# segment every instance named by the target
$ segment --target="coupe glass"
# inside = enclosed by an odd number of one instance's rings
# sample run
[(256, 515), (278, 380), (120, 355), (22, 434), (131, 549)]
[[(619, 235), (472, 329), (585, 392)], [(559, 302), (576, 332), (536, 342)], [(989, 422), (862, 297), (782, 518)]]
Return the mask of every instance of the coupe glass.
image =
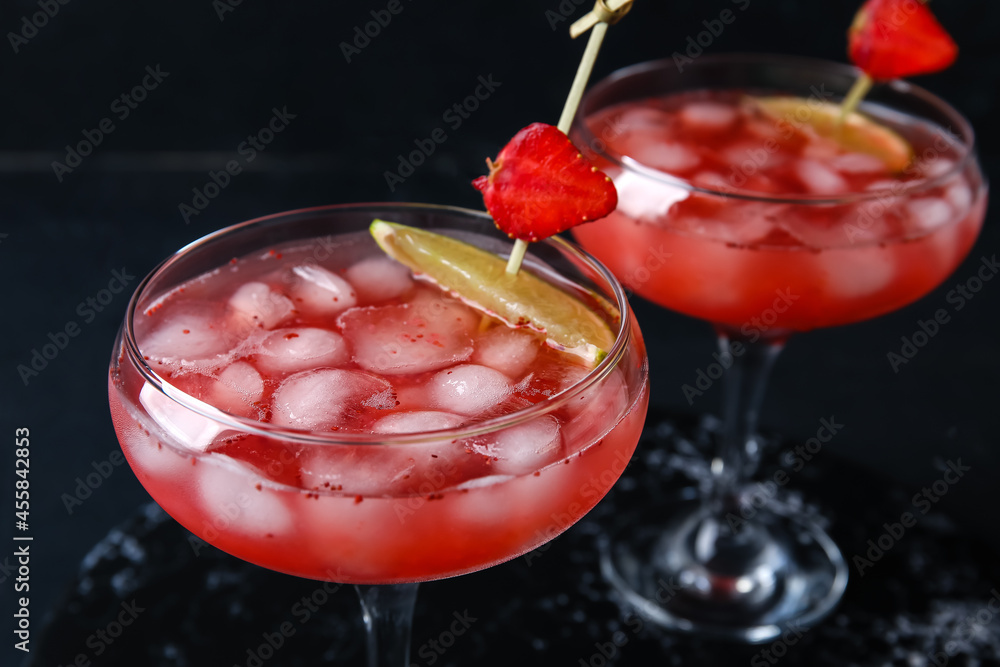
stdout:
[[(369, 665), (407, 666), (411, 621), (417, 582), (440, 579), (480, 570), (516, 557), (554, 538), (591, 509), (619, 477), (636, 446), (648, 404), (648, 374), (645, 348), (621, 285), (605, 268), (570, 243), (557, 238), (533, 245), (523, 268), (583, 295), (605, 312), (617, 338), (605, 358), (591, 371), (582, 370), (566, 389), (519, 411), (446, 430), (395, 435), (292, 430), (223, 412), (173, 387), (145, 356), (136, 336), (136, 322), (164, 296), (187, 282), (238, 257), (292, 241), (312, 244), (315, 260), (322, 262), (341, 233), (365, 232), (375, 217), (461, 237), (502, 252), (509, 245), (486, 214), (455, 208), (416, 204), (358, 204), (309, 209), (263, 217), (215, 232), (179, 250), (144, 279), (133, 296), (113, 351), (109, 379), (111, 413), (121, 446), (135, 474), (157, 503), (192, 533), (228, 553), (264, 567), (300, 577), (358, 585), (367, 630)], [(492, 475), (449, 486), (432, 470), (414, 493), (404, 495), (354, 494), (354, 474), (370, 487), (373, 476), (396, 474), (391, 460), (432, 461), (440, 451), (478, 441), (499, 442), (554, 416), (561, 420), (564, 448), (560, 460), (520, 475)], [(345, 480), (341, 489), (307, 489), (286, 473), (303, 455), (343, 455)], [(186, 442), (194, 436), (222, 441), (245, 437), (268, 456), (267, 470), (258, 470), (215, 451), (215, 444), (200, 452)], [(377, 447), (386, 470), (350, 463)]]
[[(860, 72), (844, 64), (782, 56), (736, 54), (702, 57), (679, 67), (669, 59), (624, 68), (592, 87), (584, 99), (572, 133), (576, 145), (616, 182), (620, 198), (618, 210), (606, 219), (573, 229), (576, 240), (613, 270), (628, 288), (661, 306), (713, 323), (720, 351), (704, 368), (705, 380), (684, 389), (693, 397), (719, 379), (723, 390), (722, 426), (697, 500), (672, 507), (652, 507), (623, 522), (604, 549), (602, 569), (611, 582), (644, 616), (668, 628), (750, 642), (769, 641), (793, 623), (801, 627), (816, 622), (833, 608), (847, 586), (847, 569), (842, 555), (823, 529), (799, 510), (781, 502), (780, 488), (792, 474), (751, 485), (763, 445), (755, 430), (768, 372), (791, 333), (865, 320), (900, 308), (934, 289), (952, 273), (972, 247), (984, 218), (987, 190), (975, 154), (972, 127), (957, 111), (927, 91), (901, 80), (876, 85), (860, 108), (911, 141), (921, 177), (837, 195), (753, 192), (744, 187), (776, 149), (762, 140), (739, 146), (731, 168), (713, 188), (673, 175), (638, 158), (657, 146), (633, 144), (628, 149), (609, 109), (648, 98), (695, 91), (736, 91), (759, 96), (786, 95), (835, 103), (842, 99)], [(786, 121), (803, 124), (811, 113), (809, 103)], [(820, 429), (818, 437), (827, 441), (833, 433)]]

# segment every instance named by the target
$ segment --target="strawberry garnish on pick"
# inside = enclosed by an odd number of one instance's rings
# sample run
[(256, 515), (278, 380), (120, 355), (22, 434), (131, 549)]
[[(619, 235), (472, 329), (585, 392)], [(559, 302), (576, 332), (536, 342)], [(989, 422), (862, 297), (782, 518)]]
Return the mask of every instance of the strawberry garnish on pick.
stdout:
[(510, 237), (524, 241), (536, 241), (558, 233), (578, 224), (602, 218), (614, 210), (617, 204), (617, 193), (611, 180), (580, 153), (563, 131), (543, 123), (534, 123), (519, 131), (500, 152), (495, 160), (486, 159), (491, 173), (473, 180), (473, 185), (482, 192), (485, 205), (499, 229)]
[(931, 73), (950, 67), (957, 57), (958, 47), (925, 4), (914, 0), (868, 0), (857, 13), (849, 31), (849, 58), (873, 80), (886, 80)]
[(886, 80), (936, 72), (950, 66), (957, 57), (958, 47), (926, 6), (927, 0), (868, 0), (857, 13), (848, 32), (848, 52), (850, 59), (864, 72), (855, 82), (843, 101), (838, 122), (842, 124), (853, 111), (871, 88), (875, 80)]
[(485, 205), (499, 228), (516, 240), (505, 268), (506, 275), (517, 275), (529, 242), (542, 239), (581, 223), (607, 216), (617, 206), (617, 193), (611, 180), (585, 159), (566, 136), (576, 113), (599, 50), (609, 25), (616, 22), (629, 11), (632, 0), (596, 0), (594, 9), (576, 21), (569, 30), (573, 39), (590, 31), (588, 42), (565, 103), (557, 127), (536, 123), (524, 128), (503, 148), (495, 161), (487, 160), (490, 173), (473, 181), (473, 185), (483, 193)]

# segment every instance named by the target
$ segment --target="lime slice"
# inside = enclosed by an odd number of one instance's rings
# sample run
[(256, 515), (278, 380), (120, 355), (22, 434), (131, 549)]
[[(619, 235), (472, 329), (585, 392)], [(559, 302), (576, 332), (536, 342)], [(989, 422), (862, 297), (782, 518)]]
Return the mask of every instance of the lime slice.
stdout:
[(600, 315), (575, 297), (523, 269), (515, 275), (506, 274), (506, 260), (497, 255), (450, 237), (396, 223), (375, 219), (370, 226), (371, 234), (379, 245), (389, 256), (459, 297), (470, 306), (502, 320), (510, 326), (527, 326), (544, 334), (550, 346), (577, 355), (590, 365), (594, 365), (605, 357), (615, 340), (615, 336), (608, 324)]
[(841, 123), (839, 119), (841, 110), (840, 106), (832, 103), (795, 97), (764, 97), (752, 99), (758, 106), (777, 120), (784, 120), (795, 126), (807, 124), (819, 135), (836, 141), (847, 150), (873, 155), (883, 160), (891, 171), (898, 172), (906, 168), (914, 156), (913, 150), (909, 143), (896, 132), (857, 112), (853, 112)]

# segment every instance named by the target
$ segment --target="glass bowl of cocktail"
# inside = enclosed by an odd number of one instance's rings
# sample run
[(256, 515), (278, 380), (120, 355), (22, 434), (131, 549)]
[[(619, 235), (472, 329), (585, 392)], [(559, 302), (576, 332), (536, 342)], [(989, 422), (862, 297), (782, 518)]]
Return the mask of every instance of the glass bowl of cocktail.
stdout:
[[(645, 348), (620, 284), (598, 262), (560, 238), (532, 245), (513, 292), (503, 277), (504, 254), (511, 250), (487, 214), (427, 204), (354, 204), (283, 213), (229, 227), (192, 243), (163, 262), (141, 283), (131, 301), (114, 350), (108, 382), (112, 419), (129, 463), (155, 502), (197, 536), (233, 555), (273, 570), (314, 579), (359, 584), (369, 635), (370, 664), (406, 664), (410, 618), (417, 582), (453, 577), (504, 562), (555, 537), (597, 504), (623, 470), (636, 445), (646, 412), (648, 381)], [(468, 290), (499, 308), (542, 307), (544, 316), (524, 311), (526, 321), (515, 327), (419, 276), (438, 276), (428, 262), (441, 268), (458, 248), (463, 260), (481, 252), (479, 263), (467, 267)], [(385, 255), (379, 244), (407, 263), (424, 266), (417, 273)], [(547, 334), (528, 318), (547, 318)]]
[[(702, 380), (676, 385), (692, 405), (718, 380), (723, 384), (723, 425), (704, 480), (709, 490), (686, 509), (654, 507), (624, 526), (605, 552), (603, 570), (636, 608), (665, 627), (750, 641), (771, 640), (791, 623), (806, 625), (828, 613), (844, 591), (848, 570), (837, 548), (821, 528), (797, 510), (785, 510), (765, 494), (752, 494), (749, 483), (760, 456), (757, 417), (769, 368), (790, 334), (869, 319), (904, 307), (940, 285), (969, 252), (983, 223), (987, 189), (975, 154), (972, 127), (958, 112), (926, 90), (899, 80), (876, 85), (856, 112), (841, 121), (839, 104), (858, 79), (859, 71), (848, 65), (793, 57), (738, 54), (705, 57), (678, 64), (673, 59), (630, 66), (597, 83), (585, 97), (572, 136), (585, 155), (613, 179), (619, 194), (618, 209), (606, 219), (573, 230), (577, 241), (613, 270), (627, 288), (664, 307), (714, 324), (720, 349)], [(665, 596), (661, 582), (672, 582), (681, 592)]]

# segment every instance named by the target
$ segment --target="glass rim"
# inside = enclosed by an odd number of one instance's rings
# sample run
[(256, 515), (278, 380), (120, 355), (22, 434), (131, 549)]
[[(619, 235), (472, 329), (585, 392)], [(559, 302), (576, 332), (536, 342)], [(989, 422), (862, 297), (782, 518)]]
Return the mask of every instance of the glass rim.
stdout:
[(141, 280), (129, 300), (123, 325), (122, 337), (128, 361), (148, 383), (167, 398), (201, 416), (240, 432), (304, 444), (336, 446), (347, 445), (412, 445), (475, 437), (519, 425), (559, 409), (581, 393), (605, 379), (622, 361), (632, 341), (634, 316), (631, 312), (624, 287), (606, 267), (580, 247), (558, 236), (549, 237), (539, 242), (553, 246), (595, 273), (597, 282), (605, 282), (613, 294), (619, 317), (619, 327), (614, 343), (603, 359), (582, 378), (561, 392), (517, 411), (472, 424), (440, 430), (393, 434), (334, 432), (315, 433), (306, 430), (289, 428), (227, 413), (190, 395), (162, 378), (144, 359), (136, 339), (133, 325), (138, 304), (149, 284), (177, 262), (195, 250), (221, 239), (276, 220), (306, 214), (335, 213), (339, 211), (388, 210), (431, 210), (486, 221), (493, 225), (492, 219), (486, 212), (454, 206), (412, 202), (365, 202), (317, 206), (274, 213), (231, 225), (207, 234), (183, 246), (158, 264)]
[[(697, 185), (683, 178), (644, 164), (628, 156), (608, 150), (589, 149), (594, 153), (631, 172), (690, 192), (748, 201), (778, 204), (827, 205), (849, 204), (907, 196), (937, 187), (964, 170), (976, 155), (974, 130), (970, 122), (956, 109), (943, 99), (924, 88), (901, 79), (887, 81), (876, 81), (874, 86), (891, 89), (895, 93), (917, 99), (935, 108), (953, 122), (953, 127), (941, 127), (962, 151), (961, 155), (949, 169), (928, 179), (919, 179), (900, 187), (893, 186), (860, 192), (851, 192), (838, 195), (809, 194), (791, 195), (776, 195), (735, 188), (723, 189)], [(855, 77), (863, 73), (855, 65), (824, 59), (783, 54), (743, 52), (717, 54), (704, 55), (685, 67), (692, 69), (702, 66), (738, 61), (744, 65), (798, 65), (809, 68), (824, 68)], [(582, 110), (590, 98), (633, 76), (676, 66), (671, 57), (636, 63), (617, 69), (590, 87), (585, 94), (573, 123), (573, 131), (582, 135), (585, 145), (591, 145), (598, 139), (583, 122)], [(719, 86), (706, 85), (689, 90), (708, 89)]]

